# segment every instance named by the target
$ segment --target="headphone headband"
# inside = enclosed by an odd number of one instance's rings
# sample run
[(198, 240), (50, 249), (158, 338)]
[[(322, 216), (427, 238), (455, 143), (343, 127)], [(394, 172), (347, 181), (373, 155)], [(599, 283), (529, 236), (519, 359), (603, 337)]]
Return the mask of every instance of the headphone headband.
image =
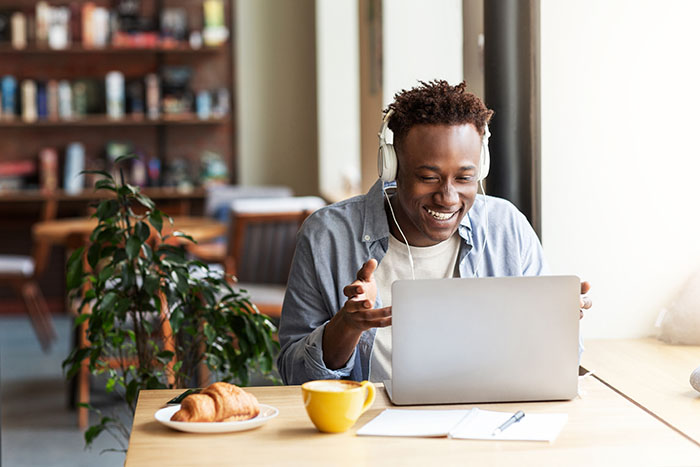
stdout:
[[(390, 117), (394, 114), (394, 110), (390, 109), (384, 117), (378, 135), (379, 140), (378, 159), (377, 163), (379, 178), (385, 182), (390, 182), (396, 179), (398, 167), (398, 162), (395, 150), (393, 144), (386, 143), (386, 132)], [(485, 124), (484, 133), (482, 137), (478, 177), (477, 181), (483, 180), (488, 174), (490, 167), (490, 154), (488, 146), (489, 139), (491, 135), (487, 124)]]

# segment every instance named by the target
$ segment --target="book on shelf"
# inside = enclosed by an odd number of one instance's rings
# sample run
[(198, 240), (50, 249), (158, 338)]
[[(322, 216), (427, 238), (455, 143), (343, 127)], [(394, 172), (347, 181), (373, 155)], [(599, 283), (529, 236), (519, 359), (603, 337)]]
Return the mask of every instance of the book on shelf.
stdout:
[(21, 12), (14, 12), (11, 17), (11, 40), (13, 48), (18, 49), (25, 49), (27, 45), (27, 25), (26, 16)]
[(64, 181), (63, 185), (65, 190), (68, 194), (78, 194), (83, 190), (84, 184), (84, 176), (81, 172), (85, 169), (85, 149), (82, 143), (76, 142), (72, 142), (67, 146), (66, 151), (64, 175)]
[(0, 10), (0, 42), (11, 42), (11, 20), (12, 12), (5, 10)]
[(14, 77), (6, 74), (2, 79), (0, 83), (0, 88), (2, 95), (2, 103), (1, 101), (3, 120), (10, 120), (14, 119), (16, 106), (16, 98), (15, 98), (17, 83)]
[(36, 163), (32, 160), (12, 160), (10, 161), (0, 161), (0, 177), (24, 177), (36, 174)]
[(58, 82), (55, 80), (49, 80), (46, 85), (47, 114), (49, 120), (58, 120), (59, 116), (59, 103)]
[(22, 107), (22, 120), (26, 123), (33, 123), (38, 119), (37, 111), (36, 84), (34, 80), (27, 79), (22, 81), (21, 87), (22, 93), (22, 97), (21, 101)]
[(44, 120), (48, 118), (48, 112), (47, 89), (47, 83), (43, 82), (37, 82), (36, 101), (37, 111), (37, 115), (39, 119)]
[(48, 147), (41, 150), (39, 154), (39, 178), (42, 191), (49, 192), (55, 191), (58, 187), (58, 154), (56, 149)]

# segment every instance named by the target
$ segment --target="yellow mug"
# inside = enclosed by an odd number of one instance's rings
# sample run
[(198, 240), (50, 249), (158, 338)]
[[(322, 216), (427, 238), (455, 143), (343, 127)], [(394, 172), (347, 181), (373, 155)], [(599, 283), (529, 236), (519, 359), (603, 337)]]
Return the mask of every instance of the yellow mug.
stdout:
[(319, 431), (330, 433), (336, 433), (343, 432), (350, 428), (365, 411), (371, 406), (375, 399), (375, 387), (368, 381), (359, 382), (343, 380), (317, 380), (305, 383), (301, 386), (303, 399), (306, 410), (311, 420)]

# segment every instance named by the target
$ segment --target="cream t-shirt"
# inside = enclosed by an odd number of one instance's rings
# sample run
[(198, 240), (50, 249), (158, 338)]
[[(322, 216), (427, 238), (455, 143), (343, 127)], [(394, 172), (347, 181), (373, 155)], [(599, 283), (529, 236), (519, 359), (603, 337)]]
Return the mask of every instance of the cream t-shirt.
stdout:
[[(460, 236), (456, 233), (448, 239), (435, 245), (427, 247), (410, 247), (414, 263), (415, 279), (449, 278), (455, 276), (455, 268), (460, 246)], [(391, 286), (394, 281), (400, 279), (412, 279), (412, 275), (407, 246), (390, 234), (388, 250), (374, 274), (379, 296), (382, 302), (382, 306), (390, 306), (392, 301)], [(381, 382), (391, 378), (391, 353), (392, 349), (391, 334), (391, 327), (377, 328), (370, 365), (370, 382)]]

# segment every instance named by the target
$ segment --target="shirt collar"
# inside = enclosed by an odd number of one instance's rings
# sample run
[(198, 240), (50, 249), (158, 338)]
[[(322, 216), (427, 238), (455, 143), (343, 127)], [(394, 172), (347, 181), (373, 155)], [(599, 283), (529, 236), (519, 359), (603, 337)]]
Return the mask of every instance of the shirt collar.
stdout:
[[(390, 188), (395, 187), (395, 182), (391, 182), (386, 184), (379, 179), (370, 189), (366, 195), (364, 222), (361, 241), (366, 242), (373, 242), (379, 240), (388, 238), (390, 233), (384, 201), (385, 201), (383, 187)], [(458, 228), (458, 232), (460, 236), (468, 245), (473, 245), (472, 238), (472, 227), (470, 217), (471, 210), (462, 219)]]

